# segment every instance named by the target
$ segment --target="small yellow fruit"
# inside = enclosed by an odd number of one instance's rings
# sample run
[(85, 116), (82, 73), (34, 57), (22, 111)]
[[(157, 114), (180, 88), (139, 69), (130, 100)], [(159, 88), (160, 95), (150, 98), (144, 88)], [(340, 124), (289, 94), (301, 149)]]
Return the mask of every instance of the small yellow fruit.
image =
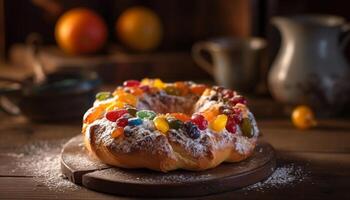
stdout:
[(313, 111), (308, 106), (302, 105), (297, 107), (293, 110), (293, 112), (291, 117), (294, 125), (295, 126), (300, 129), (304, 129), (302, 130), (308, 129), (317, 125), (317, 120), (316, 122), (315, 117)]

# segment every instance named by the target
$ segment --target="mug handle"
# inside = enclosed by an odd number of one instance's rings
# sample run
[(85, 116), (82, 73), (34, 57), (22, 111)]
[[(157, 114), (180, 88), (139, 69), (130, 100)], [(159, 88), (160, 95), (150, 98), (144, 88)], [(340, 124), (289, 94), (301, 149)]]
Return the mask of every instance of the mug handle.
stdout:
[(207, 42), (201, 42), (194, 44), (194, 46), (192, 48), (192, 55), (194, 60), (199, 66), (210, 74), (213, 75), (214, 73), (214, 65), (207, 60), (207, 59), (203, 57), (203, 52), (205, 51), (210, 53), (210, 49), (211, 49)]
[(341, 27), (342, 33), (341, 37), (340, 44), (341, 49), (343, 49), (343, 51), (350, 40), (350, 23), (348, 22), (346, 23)]

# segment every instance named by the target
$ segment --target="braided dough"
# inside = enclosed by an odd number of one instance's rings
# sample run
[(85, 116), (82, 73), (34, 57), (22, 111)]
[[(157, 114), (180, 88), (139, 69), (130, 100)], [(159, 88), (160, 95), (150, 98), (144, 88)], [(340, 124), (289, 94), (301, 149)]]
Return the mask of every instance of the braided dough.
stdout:
[[(112, 133), (116, 127), (116, 122), (109, 121), (105, 116), (106, 111), (105, 106), (101, 106), (115, 101), (115, 97), (104, 101), (96, 101), (94, 105), (84, 116), (83, 132), (85, 145), (89, 152), (103, 162), (110, 165), (125, 168), (146, 168), (165, 172), (178, 169), (182, 169), (198, 171), (213, 168), (224, 162), (239, 162), (249, 157), (255, 148), (259, 131), (252, 113), (248, 109), (245, 105), (241, 104), (234, 105), (242, 111), (243, 117), (248, 118), (251, 125), (251, 134), (249, 137), (245, 136), (238, 124), (236, 133), (231, 133), (224, 129), (218, 133), (209, 128), (200, 131), (200, 137), (196, 139), (190, 138), (184, 129), (175, 130), (171, 129), (165, 134), (157, 130), (152, 120), (144, 120), (142, 125), (132, 127), (132, 134), (127, 136), (112, 137)], [(184, 96), (180, 96), (170, 95), (161, 90), (154, 92), (147, 92), (137, 97), (137, 101), (136, 108), (152, 110), (158, 113), (164, 113), (181, 112), (189, 114), (201, 112), (213, 107), (227, 106), (217, 95), (218, 91), (210, 87), (200, 96), (191, 93)]]

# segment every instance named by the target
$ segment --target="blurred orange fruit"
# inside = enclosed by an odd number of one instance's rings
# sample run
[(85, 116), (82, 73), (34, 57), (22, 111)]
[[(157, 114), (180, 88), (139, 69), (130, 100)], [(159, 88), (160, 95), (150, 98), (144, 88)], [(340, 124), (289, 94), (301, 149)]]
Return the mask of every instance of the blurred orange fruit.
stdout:
[(315, 119), (314, 113), (310, 107), (303, 105), (300, 106), (298, 106), (293, 110), (291, 118), (292, 118), (292, 121), (295, 126), (300, 129), (307, 129), (313, 127), (317, 125), (317, 123)]
[(101, 17), (98, 14), (91, 10), (86, 8), (75, 8), (64, 13), (58, 20), (55, 27), (55, 37), (58, 44), (62, 50), (69, 54), (78, 54), (93, 53), (97, 51), (102, 48), (106, 41), (107, 37), (107, 28), (105, 23)]
[(122, 43), (131, 49), (141, 51), (148, 51), (156, 48), (160, 44), (162, 37), (163, 33), (162, 26), (160, 19), (156, 13), (149, 9), (141, 6), (137, 6), (128, 9), (121, 14), (116, 23), (116, 32), (117, 36)]

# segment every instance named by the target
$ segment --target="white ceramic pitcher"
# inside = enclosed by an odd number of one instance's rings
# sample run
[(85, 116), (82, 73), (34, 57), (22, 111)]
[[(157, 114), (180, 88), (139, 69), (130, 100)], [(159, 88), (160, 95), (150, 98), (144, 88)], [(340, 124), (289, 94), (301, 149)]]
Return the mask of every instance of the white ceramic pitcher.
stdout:
[(275, 98), (280, 101), (289, 104), (306, 104), (318, 109), (319, 108), (332, 112), (337, 112), (344, 107), (349, 100), (350, 94), (350, 69), (343, 54), (343, 47), (347, 41), (349, 26), (342, 17), (326, 15), (302, 15), (304, 16), (286, 17), (276, 17), (272, 18), (272, 23), (281, 31), (282, 40), (280, 49), (274, 61), (270, 71), (268, 79), (270, 91)]

